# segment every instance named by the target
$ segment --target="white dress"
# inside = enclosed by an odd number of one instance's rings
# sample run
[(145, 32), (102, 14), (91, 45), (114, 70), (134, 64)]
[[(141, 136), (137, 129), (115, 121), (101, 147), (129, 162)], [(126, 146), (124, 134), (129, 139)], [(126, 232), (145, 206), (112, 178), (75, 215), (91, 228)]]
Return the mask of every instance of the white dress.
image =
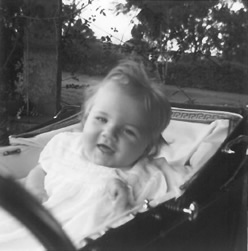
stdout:
[[(82, 153), (83, 151), (82, 132), (64, 132), (55, 136), (45, 147), (40, 156), (39, 162), (47, 174), (45, 177), (45, 188), (48, 194), (49, 199), (43, 204), (54, 216), (60, 223), (65, 231), (77, 247), (84, 245), (84, 238), (95, 233), (96, 229), (100, 226), (106, 227), (111, 220), (123, 214), (123, 210), (119, 206), (119, 201), (110, 196), (108, 192), (112, 180), (119, 180), (125, 184), (129, 189), (132, 198), (133, 206), (138, 205), (146, 199), (155, 199), (164, 195), (167, 191), (167, 184), (166, 179), (161, 168), (161, 160), (158, 166), (156, 161), (141, 160), (131, 168), (112, 168), (96, 165), (87, 161)], [(7, 219), (3, 221), (0, 213), (0, 251), (11, 250), (44, 250), (18, 223), (13, 224), (12, 219)], [(9, 232), (1, 231), (3, 225), (9, 228)], [(164, 161), (164, 166), (166, 169), (166, 161)]]

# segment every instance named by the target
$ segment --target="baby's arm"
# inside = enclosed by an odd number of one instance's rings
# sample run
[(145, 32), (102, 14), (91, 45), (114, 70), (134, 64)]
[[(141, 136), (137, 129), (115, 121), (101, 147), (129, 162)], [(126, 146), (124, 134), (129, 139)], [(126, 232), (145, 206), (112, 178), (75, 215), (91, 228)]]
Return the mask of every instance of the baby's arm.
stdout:
[(45, 190), (44, 185), (44, 179), (46, 174), (44, 170), (42, 169), (40, 165), (38, 165), (32, 169), (28, 175), (26, 179), (25, 185), (29, 192), (35, 196), (40, 202), (45, 202), (48, 198), (48, 196)]

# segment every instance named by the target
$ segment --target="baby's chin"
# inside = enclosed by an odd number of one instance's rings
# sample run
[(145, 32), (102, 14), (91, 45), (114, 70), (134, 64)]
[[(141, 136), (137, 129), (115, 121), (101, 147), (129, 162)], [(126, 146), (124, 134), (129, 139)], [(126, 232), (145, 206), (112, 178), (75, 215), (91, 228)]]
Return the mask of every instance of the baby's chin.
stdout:
[(89, 160), (91, 161), (89, 162), (91, 162), (97, 165), (108, 167), (112, 168), (117, 167), (113, 165), (115, 164), (110, 163), (112, 162), (97, 159), (93, 158)]
[(113, 161), (109, 160), (106, 161), (104, 160), (95, 159), (91, 161), (93, 162), (93, 163), (97, 165), (103, 166), (111, 168), (124, 168), (128, 166), (123, 163), (117, 163)]
[(99, 152), (93, 153), (94, 152), (87, 153), (89, 152), (85, 151), (84, 154), (87, 160), (90, 162), (100, 166), (103, 166), (111, 168), (129, 168), (133, 165), (132, 163), (128, 163), (125, 161), (115, 160), (117, 159), (112, 158), (112, 156), (107, 156), (109, 155), (104, 156), (104, 154), (99, 154)]
[(111, 168), (119, 167), (116, 164), (115, 166), (115, 162), (110, 160), (111, 159), (103, 158), (98, 157), (100, 156), (95, 156), (92, 154), (87, 154), (87, 151), (85, 154), (86, 159), (90, 162), (96, 165), (103, 166)]
[(130, 168), (131, 166), (132, 165), (128, 165), (124, 163), (117, 163), (113, 161), (107, 160), (109, 161), (99, 160), (93, 159), (95, 160), (92, 160), (90, 161), (97, 165), (106, 167), (111, 168)]

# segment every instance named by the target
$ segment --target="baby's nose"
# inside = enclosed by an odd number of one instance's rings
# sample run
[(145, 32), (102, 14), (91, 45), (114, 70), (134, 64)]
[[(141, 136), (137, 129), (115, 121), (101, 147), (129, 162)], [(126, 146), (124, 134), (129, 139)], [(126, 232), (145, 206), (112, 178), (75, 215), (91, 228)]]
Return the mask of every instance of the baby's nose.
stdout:
[(112, 125), (108, 125), (104, 128), (103, 133), (102, 131), (103, 136), (112, 138), (116, 139), (118, 136), (118, 128), (116, 126)]

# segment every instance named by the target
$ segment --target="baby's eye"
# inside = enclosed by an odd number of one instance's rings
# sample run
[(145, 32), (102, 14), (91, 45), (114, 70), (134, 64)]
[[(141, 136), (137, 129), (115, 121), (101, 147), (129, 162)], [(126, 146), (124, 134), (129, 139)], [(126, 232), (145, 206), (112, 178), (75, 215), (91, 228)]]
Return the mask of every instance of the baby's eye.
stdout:
[(124, 129), (124, 133), (130, 136), (135, 137), (136, 137), (136, 134), (133, 130), (129, 129)]
[(107, 123), (107, 119), (103, 117), (99, 116), (98, 115), (95, 119), (100, 122), (103, 123)]

